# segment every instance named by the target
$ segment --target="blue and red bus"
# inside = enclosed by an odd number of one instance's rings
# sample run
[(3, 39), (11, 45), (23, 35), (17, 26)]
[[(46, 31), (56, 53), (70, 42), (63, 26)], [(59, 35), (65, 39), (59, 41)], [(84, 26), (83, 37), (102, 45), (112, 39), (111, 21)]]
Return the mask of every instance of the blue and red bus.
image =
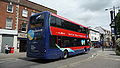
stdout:
[(62, 58), (66, 58), (71, 55), (75, 55), (81, 53), (88, 52), (90, 50), (89, 37), (89, 29), (86, 27), (82, 25), (76, 23), (72, 21), (60, 16), (47, 11), (43, 11), (45, 12), (37, 13), (35, 14), (30, 17), (28, 28), (28, 33), (27, 50), (27, 57), (37, 58), (44, 59), (53, 59)]

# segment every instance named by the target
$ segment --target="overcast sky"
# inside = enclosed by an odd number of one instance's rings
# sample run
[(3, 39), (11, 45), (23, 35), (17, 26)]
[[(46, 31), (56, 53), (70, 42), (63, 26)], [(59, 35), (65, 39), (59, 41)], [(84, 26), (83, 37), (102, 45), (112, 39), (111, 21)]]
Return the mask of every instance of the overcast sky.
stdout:
[(118, 0), (29, 0), (31, 1), (45, 6), (53, 9), (57, 10), (58, 15), (62, 16), (75, 22), (83, 25), (88, 27), (89, 26), (94, 27), (92, 28), (99, 26), (100, 26), (106, 29), (110, 30), (109, 23), (110, 25), (110, 16), (109, 11), (105, 11), (106, 8), (112, 8), (114, 6), (120, 6), (119, 3), (120, 5), (120, 1)]

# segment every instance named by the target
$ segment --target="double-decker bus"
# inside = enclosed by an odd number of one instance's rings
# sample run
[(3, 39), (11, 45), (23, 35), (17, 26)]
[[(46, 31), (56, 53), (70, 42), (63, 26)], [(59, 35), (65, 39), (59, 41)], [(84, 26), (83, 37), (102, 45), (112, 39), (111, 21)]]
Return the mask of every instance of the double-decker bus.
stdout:
[(89, 29), (86, 27), (82, 25), (76, 23), (72, 21), (60, 16), (47, 11), (43, 11), (45, 12), (37, 13), (35, 14), (30, 17), (28, 28), (28, 32), (27, 49), (27, 57), (37, 58), (44, 59), (53, 59), (62, 58), (66, 58), (71, 55), (75, 55), (81, 53), (88, 52), (90, 50), (89, 37), (88, 32), (89, 34)]

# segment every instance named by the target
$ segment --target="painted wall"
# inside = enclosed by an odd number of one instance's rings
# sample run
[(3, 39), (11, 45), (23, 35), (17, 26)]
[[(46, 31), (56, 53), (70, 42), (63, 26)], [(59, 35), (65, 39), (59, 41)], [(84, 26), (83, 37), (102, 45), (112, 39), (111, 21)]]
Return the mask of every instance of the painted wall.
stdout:
[(2, 35), (0, 35), (0, 52), (1, 54), (1, 50), (2, 42)]
[(100, 41), (100, 33), (90, 30), (90, 37), (91, 41)]
[(15, 52), (19, 52), (17, 49), (17, 36), (14, 36), (14, 39), (13, 44), (14, 50)]
[[(4, 45), (8, 43), (11, 43), (10, 47), (11, 46), (15, 47), (15, 52), (17, 48), (17, 34), (18, 34), (16, 30), (12, 30), (0, 29), (0, 52), (4, 52)], [(7, 38), (9, 39), (13, 39), (9, 41), (8, 41)], [(7, 41), (6, 42), (6, 40), (7, 40)]]

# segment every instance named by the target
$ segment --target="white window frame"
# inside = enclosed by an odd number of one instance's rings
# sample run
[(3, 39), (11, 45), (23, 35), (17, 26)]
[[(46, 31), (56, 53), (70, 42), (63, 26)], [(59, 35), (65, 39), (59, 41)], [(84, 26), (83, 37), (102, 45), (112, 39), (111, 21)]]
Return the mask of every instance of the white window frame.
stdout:
[[(26, 32), (27, 31), (27, 27), (27, 23), (22, 23), (21, 26), (21, 32)], [(26, 28), (25, 26), (26, 30), (26, 31), (24, 31), (22, 30), (23, 26), (23, 24), (26, 24)]]
[[(13, 24), (12, 26), (13, 22), (13, 19), (11, 18), (6, 18), (6, 29), (12, 29), (12, 28)], [(11, 19), (11, 22), (8, 22), (7, 19)]]
[(28, 17), (28, 11), (24, 9), (22, 11), (22, 16), (24, 17)]
[[(9, 4), (8, 3), (7, 8), (7, 12), (13, 13), (13, 7), (14, 9), (13, 5)], [(9, 11), (8, 9), (10, 8), (8, 6), (12, 6), (12, 11)]]

